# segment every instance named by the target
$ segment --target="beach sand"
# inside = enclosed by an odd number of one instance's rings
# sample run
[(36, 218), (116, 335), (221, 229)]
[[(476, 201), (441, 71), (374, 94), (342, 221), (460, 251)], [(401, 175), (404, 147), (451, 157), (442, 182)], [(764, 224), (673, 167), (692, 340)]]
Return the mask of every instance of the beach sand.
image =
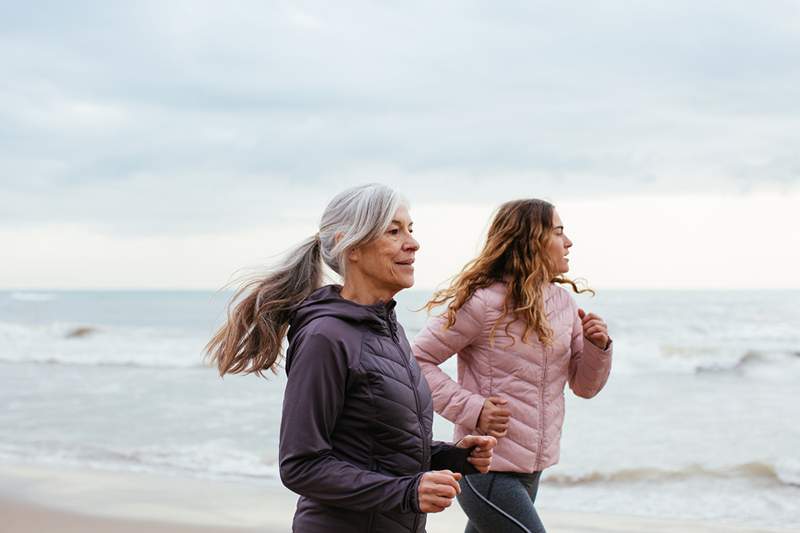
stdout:
[[(63, 533), (101, 531), (105, 533), (161, 532), (186, 533), (274, 533), (290, 531), (296, 496), (281, 487), (266, 487), (262, 484), (219, 481), (154, 475), (16, 465), (0, 465), (0, 533)], [(691, 533), (759, 533), (798, 531), (794, 529), (757, 528), (701, 522), (642, 518), (622, 515), (553, 512), (543, 509), (541, 515), (550, 533), (672, 532)], [(466, 519), (458, 506), (429, 517), (428, 533), (462, 533)]]

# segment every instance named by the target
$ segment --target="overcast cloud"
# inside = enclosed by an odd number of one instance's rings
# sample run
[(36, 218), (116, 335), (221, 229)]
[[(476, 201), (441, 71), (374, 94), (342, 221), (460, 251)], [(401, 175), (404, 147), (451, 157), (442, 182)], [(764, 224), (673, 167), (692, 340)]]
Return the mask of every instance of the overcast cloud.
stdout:
[(345, 185), (380, 180), (398, 187), (414, 202), (496, 202), (520, 195), (576, 200), (602, 195), (717, 193), (747, 194), (759, 189), (786, 190), (800, 187), (800, 8), (796, 2), (457, 2), (190, 2), (0, 2), (0, 225), (7, 227), (83, 222), (113, 233), (134, 234), (211, 232), (297, 216), (309, 205), (316, 216), (325, 200)]

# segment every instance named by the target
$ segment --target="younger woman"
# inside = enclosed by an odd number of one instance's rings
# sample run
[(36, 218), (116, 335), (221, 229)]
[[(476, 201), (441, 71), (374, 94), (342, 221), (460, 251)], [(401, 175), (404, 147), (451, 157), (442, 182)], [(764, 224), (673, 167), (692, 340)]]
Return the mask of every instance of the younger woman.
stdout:
[[(469, 519), (465, 533), (545, 532), (534, 506), (540, 475), (544, 469), (557, 463), (564, 412), (564, 391), (566, 383), (579, 397), (592, 398), (605, 384), (611, 368), (611, 344), (605, 322), (595, 314), (584, 312), (560, 284), (566, 284), (579, 293), (577, 285), (563, 276), (569, 269), (568, 253), (572, 245), (552, 204), (538, 199), (511, 201), (501, 206), (493, 219), (484, 248), (476, 259), (467, 264), (448, 289), (438, 292), (428, 304), (428, 309), (447, 303), (445, 314), (432, 319), (414, 341), (413, 350), (432, 391), (435, 410), (455, 424), (455, 440), (473, 432), (498, 438), (490, 473), (484, 477), (468, 476), (461, 482), (462, 492), (457, 498)], [(457, 382), (452, 380), (437, 366), (457, 352)]]

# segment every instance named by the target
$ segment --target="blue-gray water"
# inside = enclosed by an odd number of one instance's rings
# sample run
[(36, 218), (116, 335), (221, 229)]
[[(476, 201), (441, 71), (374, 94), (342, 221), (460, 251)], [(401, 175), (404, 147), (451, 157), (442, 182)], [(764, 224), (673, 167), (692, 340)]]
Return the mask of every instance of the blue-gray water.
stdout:
[[(539, 504), (554, 509), (720, 519), (766, 525), (800, 525), (800, 401), (800, 291), (601, 291), (596, 298), (578, 297), (580, 305), (605, 317), (615, 342), (615, 357), (611, 380), (601, 394), (589, 401), (568, 395), (561, 463), (545, 473)], [(277, 428), (285, 376), (220, 378), (202, 363), (202, 347), (224, 315), (228, 293), (155, 291), (1, 291), (0, 296), (0, 462), (85, 466), (104, 469), (170, 473), (276, 483)], [(410, 311), (423, 303), (428, 293), (412, 290), (398, 295), (398, 314), (411, 338), (424, 325), (426, 315)], [(447, 440), (452, 426), (437, 416), (436, 438)], [(455, 357), (443, 365), (451, 373), (455, 368)], [(85, 326), (86, 335), (69, 336)]]

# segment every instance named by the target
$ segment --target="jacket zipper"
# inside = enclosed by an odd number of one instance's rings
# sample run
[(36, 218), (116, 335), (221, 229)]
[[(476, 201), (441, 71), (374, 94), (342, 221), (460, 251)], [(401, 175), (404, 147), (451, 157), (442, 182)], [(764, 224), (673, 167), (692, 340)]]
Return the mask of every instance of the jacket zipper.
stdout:
[(542, 459), (545, 433), (545, 429), (544, 425), (545, 421), (545, 408), (544, 404), (547, 373), (547, 355), (550, 348), (546, 346), (543, 352), (544, 359), (542, 381), (540, 387), (540, 403), (539, 407), (540, 415), (540, 438), (538, 454), (536, 464), (536, 471), (541, 470), (540, 466)]
[[(409, 382), (412, 387), (416, 405), (418, 422), (419, 423), (423, 452), (423, 468), (428, 461), (427, 457), (429, 454), (427, 439), (421, 414), (421, 407), (417, 389), (413, 381), (413, 376), (410, 365), (406, 357), (404, 355), (402, 358), (408, 374)], [(400, 349), (401, 354), (405, 355), (399, 341), (396, 330), (392, 321), (387, 312), (385, 318), (388, 325), (391, 337), (396, 346)], [(414, 520), (412, 531), (416, 532), (418, 527), (419, 518), (419, 514), (416, 514)]]

